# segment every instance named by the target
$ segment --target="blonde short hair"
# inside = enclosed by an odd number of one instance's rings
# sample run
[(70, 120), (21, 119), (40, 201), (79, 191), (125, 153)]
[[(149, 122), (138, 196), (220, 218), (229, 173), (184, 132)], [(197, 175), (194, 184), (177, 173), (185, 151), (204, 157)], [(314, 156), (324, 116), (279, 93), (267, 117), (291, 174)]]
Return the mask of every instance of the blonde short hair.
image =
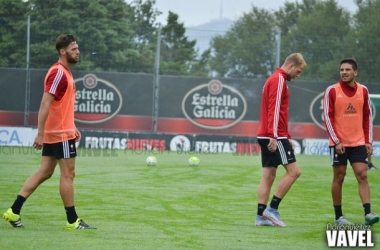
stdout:
[(284, 65), (287, 65), (292, 63), (297, 67), (301, 66), (305, 69), (307, 66), (307, 65), (301, 53), (294, 53), (290, 55), (285, 59)]

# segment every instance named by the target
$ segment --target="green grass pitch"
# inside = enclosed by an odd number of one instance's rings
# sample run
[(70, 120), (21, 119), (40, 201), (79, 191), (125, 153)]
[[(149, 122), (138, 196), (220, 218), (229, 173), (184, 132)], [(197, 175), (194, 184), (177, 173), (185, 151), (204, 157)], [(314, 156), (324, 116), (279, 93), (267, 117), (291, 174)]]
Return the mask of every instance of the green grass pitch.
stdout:
[[(0, 249), (8, 250), (17, 249), (100, 249), (273, 249), (327, 249), (325, 232), (327, 224), (333, 222), (334, 216), (330, 191), (332, 172), (328, 156), (297, 156), (302, 174), (280, 205), (280, 211), (283, 221), (287, 224), (287, 228), (271, 227), (255, 227), (254, 222), (257, 206), (257, 190), (261, 176), (260, 155), (208, 154), (196, 154), (201, 160), (200, 167), (189, 167), (187, 161), (195, 153), (159, 152), (154, 153), (158, 160), (158, 165), (154, 167), (146, 167), (145, 160), (149, 153), (138, 151), (121, 151), (79, 150), (76, 167), (75, 190), (77, 213), (89, 224), (99, 228), (95, 230), (65, 231), (66, 217), (59, 194), (59, 170), (58, 166), (52, 178), (43, 183), (24, 205), (21, 215), (26, 227), (22, 229), (12, 228), (8, 222), (0, 220)], [(28, 148), (18, 148), (0, 147), (0, 210), (1, 214), (11, 205), (27, 177), (39, 168), (40, 160), (40, 152), (35, 152)], [(363, 209), (358, 193), (357, 184), (351, 168), (349, 167), (343, 190), (343, 213), (355, 223), (364, 223)], [(370, 170), (368, 174), (371, 187), (372, 207), (373, 212), (380, 213), (380, 170)], [(374, 238), (375, 248), (380, 247), (380, 224), (371, 228)], [(276, 183), (284, 173), (283, 167), (279, 167)], [(380, 158), (374, 158), (374, 164), (380, 167)]]

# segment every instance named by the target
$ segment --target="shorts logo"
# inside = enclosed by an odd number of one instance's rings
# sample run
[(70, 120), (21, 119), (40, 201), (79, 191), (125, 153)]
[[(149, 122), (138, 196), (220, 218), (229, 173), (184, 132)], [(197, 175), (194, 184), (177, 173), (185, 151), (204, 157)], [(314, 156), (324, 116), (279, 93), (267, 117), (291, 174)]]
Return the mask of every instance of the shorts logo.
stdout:
[(292, 161), (294, 158), (292, 156), (292, 152), (290, 151), (287, 152), (288, 156), (288, 161)]
[(70, 154), (75, 154), (74, 145), (75, 144), (71, 144), (70, 147)]

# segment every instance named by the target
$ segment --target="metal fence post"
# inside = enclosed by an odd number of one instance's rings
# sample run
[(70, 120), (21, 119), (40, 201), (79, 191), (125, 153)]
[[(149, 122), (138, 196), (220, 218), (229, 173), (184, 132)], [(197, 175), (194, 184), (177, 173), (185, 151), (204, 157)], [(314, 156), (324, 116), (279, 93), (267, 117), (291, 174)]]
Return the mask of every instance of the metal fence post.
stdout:
[(30, 17), (28, 14), (27, 21), (27, 38), (26, 57), (26, 79), (25, 98), (25, 102), (24, 121), (24, 125), (26, 128), (29, 124), (29, 116), (30, 96)]
[(156, 52), (155, 59), (155, 63), (154, 65), (155, 69), (153, 87), (153, 133), (157, 133), (157, 121), (158, 117), (159, 97), (159, 80), (160, 74), (159, 76), (160, 62), (160, 57), (161, 37), (161, 26), (158, 27), (157, 38)]
[(276, 56), (275, 67), (279, 67), (281, 66), (280, 63), (281, 45), (281, 30), (278, 30), (276, 34)]

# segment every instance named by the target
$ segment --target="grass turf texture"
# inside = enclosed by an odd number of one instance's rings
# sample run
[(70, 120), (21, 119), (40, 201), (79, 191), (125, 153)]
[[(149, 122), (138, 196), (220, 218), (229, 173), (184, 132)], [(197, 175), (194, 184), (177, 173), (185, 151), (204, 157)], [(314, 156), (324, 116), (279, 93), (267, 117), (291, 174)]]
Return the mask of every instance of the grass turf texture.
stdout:
[[(328, 156), (296, 156), (303, 173), (282, 202), (279, 210), (287, 228), (254, 226), (257, 206), (257, 190), (261, 176), (260, 155), (210, 154), (195, 154), (202, 161), (199, 167), (188, 167), (188, 158), (194, 154), (188, 153), (165, 152), (155, 153), (159, 164), (154, 167), (146, 166), (145, 160), (149, 153), (130, 151), (121, 151), (79, 150), (76, 167), (75, 189), (77, 213), (89, 224), (99, 228), (95, 230), (83, 230), (69, 231), (65, 230), (66, 217), (59, 194), (59, 170), (58, 166), (52, 178), (43, 183), (24, 205), (21, 215), (25, 229), (12, 228), (4, 219), (0, 223), (0, 249), (182, 249), (327, 249), (325, 232), (327, 223), (332, 223), (334, 219), (330, 190), (332, 172)], [(40, 160), (40, 152), (18, 148), (0, 147), (0, 210), (1, 214), (11, 205), (27, 177), (39, 168)], [(364, 223), (363, 209), (358, 195), (357, 182), (349, 166), (343, 191), (343, 212), (353, 223)], [(380, 170), (368, 171), (372, 194), (372, 210), (376, 213), (380, 213), (380, 197), (378, 192), (380, 185)], [(373, 240), (376, 248), (380, 246), (379, 224), (372, 228)], [(280, 165), (274, 187), (285, 172)], [(374, 166), (380, 166), (379, 158), (374, 158)]]

